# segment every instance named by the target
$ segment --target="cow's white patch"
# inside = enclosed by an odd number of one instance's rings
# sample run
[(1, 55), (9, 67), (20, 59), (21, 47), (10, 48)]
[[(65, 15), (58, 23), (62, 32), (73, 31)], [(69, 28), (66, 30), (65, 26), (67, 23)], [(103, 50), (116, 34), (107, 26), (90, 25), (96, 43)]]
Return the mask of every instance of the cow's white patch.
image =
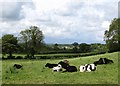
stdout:
[(85, 66), (81, 65), (83, 66), (80, 66), (80, 72), (85, 72)]
[(56, 70), (57, 72), (62, 70), (62, 67), (59, 63), (58, 66), (54, 67), (53, 68), (54, 73)]

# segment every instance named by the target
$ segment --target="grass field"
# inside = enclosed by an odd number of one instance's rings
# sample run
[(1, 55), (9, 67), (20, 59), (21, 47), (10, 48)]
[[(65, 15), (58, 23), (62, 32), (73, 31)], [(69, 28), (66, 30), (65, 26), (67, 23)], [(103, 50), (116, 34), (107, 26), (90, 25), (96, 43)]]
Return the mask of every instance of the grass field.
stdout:
[[(44, 83), (49, 84), (118, 84), (118, 52), (114, 52), (116, 53), (109, 53), (98, 55), (91, 56), (79, 58), (66, 59), (69, 61), (70, 65), (75, 65), (79, 70), (79, 66), (83, 64), (89, 63), (93, 63), (95, 61), (100, 59), (98, 58), (108, 58), (114, 61), (114, 63), (113, 64), (101, 65), (97, 66), (97, 70), (93, 72), (84, 72), (82, 73), (78, 71), (73, 73), (65, 72), (66, 73), (58, 72), (52, 72), (52, 69), (46, 68), (44, 67), (47, 62), (52, 63), (57, 63), (64, 59), (54, 60), (3, 60), (2, 63), (2, 83), (5, 84), (46, 84)], [(19, 63), (23, 65), (23, 69), (21, 70), (15, 70), (11, 67), (16, 63)]]

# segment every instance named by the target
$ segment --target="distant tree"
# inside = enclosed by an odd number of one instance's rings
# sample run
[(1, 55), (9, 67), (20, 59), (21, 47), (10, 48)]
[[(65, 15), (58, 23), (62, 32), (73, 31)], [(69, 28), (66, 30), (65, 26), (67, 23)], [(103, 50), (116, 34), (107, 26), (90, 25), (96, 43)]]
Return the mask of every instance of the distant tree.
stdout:
[(63, 50), (66, 50), (66, 47), (64, 47)]
[(109, 27), (109, 30), (106, 30), (104, 34), (104, 39), (109, 50), (109, 52), (119, 51), (120, 49), (120, 18), (114, 18), (111, 23)]
[(42, 47), (40, 46), (43, 42), (43, 38), (44, 38), (42, 31), (38, 28), (40, 27), (34, 26), (29, 27), (31, 28), (21, 31), (20, 34), (21, 35), (20, 38), (21, 42), (25, 43), (25, 51), (27, 51), (28, 57), (30, 54), (33, 58), (35, 56), (33, 55), (37, 52), (38, 48)]
[(2, 39), (2, 53), (9, 54), (8, 58), (11, 59), (12, 59), (13, 55), (12, 57), (13, 52), (16, 52), (18, 46), (17, 42), (18, 43), (17, 37), (13, 37), (15, 36), (11, 34), (7, 34), (3, 36)]
[(77, 47), (79, 44), (77, 42), (73, 42), (75, 43), (72, 43), (72, 45)]
[(89, 51), (94, 52), (107, 52), (108, 50), (106, 46), (106, 44), (94, 43), (89, 45), (91, 46), (91, 50)]
[(79, 50), (81, 53), (85, 53), (90, 52), (90, 48), (91, 49), (90, 45), (85, 43), (81, 43), (79, 46)]
[(0, 37), (0, 53), (2, 53), (2, 39)]
[(75, 47), (73, 47), (73, 52), (77, 53), (78, 51), (78, 45), (80, 45), (76, 42), (75, 42), (71, 44)]
[(59, 46), (56, 42), (54, 45), (54, 50), (59, 50)]

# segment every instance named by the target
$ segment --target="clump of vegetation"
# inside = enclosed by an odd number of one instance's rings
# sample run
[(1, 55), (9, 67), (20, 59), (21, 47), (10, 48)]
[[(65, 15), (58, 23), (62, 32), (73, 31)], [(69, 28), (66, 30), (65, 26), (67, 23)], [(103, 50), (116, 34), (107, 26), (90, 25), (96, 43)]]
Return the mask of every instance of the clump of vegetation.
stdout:
[(120, 51), (120, 27), (119, 29), (120, 25), (120, 18), (114, 18), (111, 23), (109, 27), (109, 30), (106, 30), (104, 34), (105, 35), (104, 39), (106, 42), (107, 47), (109, 52), (111, 52)]
[(17, 68), (16, 70), (16, 68), (12, 66), (10, 67), (6, 70), (6, 73), (13, 74), (20, 72), (18, 70)]

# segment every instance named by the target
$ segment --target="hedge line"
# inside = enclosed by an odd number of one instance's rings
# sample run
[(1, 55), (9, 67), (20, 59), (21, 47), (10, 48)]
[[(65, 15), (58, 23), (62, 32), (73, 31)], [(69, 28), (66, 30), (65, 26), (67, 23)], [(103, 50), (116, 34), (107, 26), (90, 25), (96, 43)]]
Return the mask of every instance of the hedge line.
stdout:
[(60, 55), (56, 56), (58, 55), (48, 56), (37, 56), (34, 58), (39, 59), (59, 59), (72, 58), (83, 57), (88, 56), (101, 54), (105, 54), (107, 52), (93, 52), (89, 53), (83, 53), (79, 54), (67, 55)]
[[(33, 57), (29, 56), (23, 56), (25, 57), (21, 56), (15, 56), (17, 57), (13, 56), (12, 59), (60, 59), (73, 58), (82, 57), (94, 55), (103, 54), (107, 52), (92, 52), (90, 53), (84, 53), (70, 54), (62, 54), (64, 55), (60, 54), (62, 55), (58, 54), (60, 55), (54, 54), (56, 55), (52, 54), (54, 55), (41, 55)], [(7, 58), (2, 57), (3, 61), (5, 59), (9, 59)]]

